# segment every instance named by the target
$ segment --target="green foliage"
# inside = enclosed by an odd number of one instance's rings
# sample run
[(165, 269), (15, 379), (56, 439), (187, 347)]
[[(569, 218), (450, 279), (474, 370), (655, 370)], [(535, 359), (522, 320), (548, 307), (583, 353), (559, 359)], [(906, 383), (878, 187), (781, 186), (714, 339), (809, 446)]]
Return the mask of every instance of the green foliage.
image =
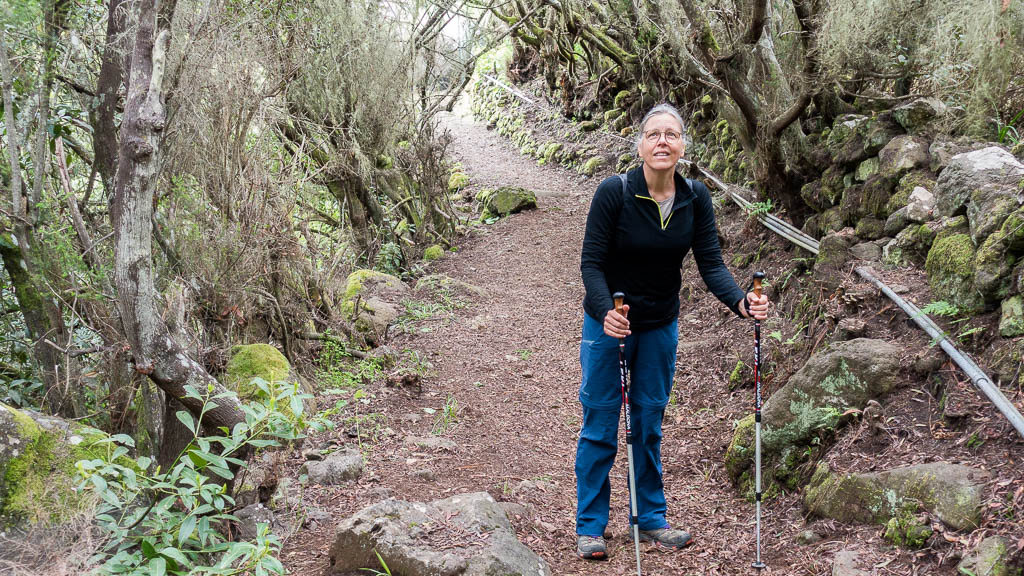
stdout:
[[(943, 300), (930, 302), (919, 310), (922, 315), (935, 315), (947, 318), (951, 318), (950, 322), (956, 329), (953, 336), (965, 344), (973, 335), (983, 332), (984, 328), (980, 326), (971, 326), (970, 321), (970, 315), (955, 305)], [(933, 346), (938, 342), (933, 340), (930, 344)], [(949, 336), (947, 332), (943, 332), (942, 336)]]
[(455, 397), (449, 394), (443, 407), (440, 412), (436, 415), (431, 433), (435, 435), (444, 435), (453, 429), (457, 422), (458, 403)]
[(1024, 64), (1018, 56), (1024, 48), (1024, 6), (1019, 2), (1002, 3), (983, 0), (941, 0), (922, 3), (905, 3), (886, 0), (867, 0), (859, 2), (829, 2), (822, 13), (820, 48), (822, 65), (831, 74), (842, 78), (852, 70), (873, 70), (914, 76), (914, 92), (933, 93), (944, 101), (965, 106), (975, 123), (987, 123), (990, 118), (998, 116), (1009, 86), (1024, 70)]
[(748, 216), (751, 218), (755, 218), (770, 213), (775, 207), (771, 199), (765, 199), (767, 200), (752, 203), (748, 208)]
[[(95, 492), (102, 500), (95, 520), (108, 535), (107, 543), (93, 558), (97, 574), (285, 574), (277, 555), (281, 542), (262, 524), (254, 541), (228, 541), (222, 530), (225, 523), (236, 520), (230, 513), (236, 502), (226, 490), (226, 485), (246, 463), (241, 457), (249, 450), (278, 445), (278, 440), (292, 440), (302, 436), (302, 397), (289, 388), (278, 391), (262, 381), (265, 393), (275, 394), (267, 404), (253, 403), (242, 404), (246, 419), (221, 436), (203, 436), (200, 422), (203, 415), (215, 406), (218, 399), (234, 395), (230, 391), (213, 397), (212, 388), (202, 393), (187, 385), (187, 396), (204, 403), (199, 420), (187, 411), (177, 412), (176, 417), (192, 433), (192, 441), (166, 471), (149, 472), (153, 463), (144, 455), (129, 465), (122, 463), (134, 443), (126, 435), (108, 439), (112, 449), (106, 456), (79, 461), (76, 465), (82, 477), (81, 485)], [(286, 405), (291, 413), (279, 410)]]
[(331, 389), (352, 389), (361, 387), (383, 376), (385, 369), (385, 359), (377, 357), (356, 359), (342, 345), (329, 341), (325, 341), (319, 355), (317, 377), (322, 386)]
[(387, 242), (382, 246), (377, 254), (374, 267), (377, 271), (396, 276), (400, 276), (403, 270), (404, 256), (400, 247), (396, 242)]
[(391, 576), (391, 572), (388, 566), (377, 550), (375, 548), (374, 552), (377, 557), (380, 564), (383, 569), (383, 571), (378, 570), (370, 568), (364, 568), (361, 570), (369, 572), (375, 576)]
[(1017, 129), (1016, 125), (1018, 121), (1024, 118), (1024, 109), (1021, 109), (1010, 121), (1004, 124), (1001, 121), (997, 122), (997, 142), (1004, 143), (1016, 144), (1021, 141), (1020, 133)]

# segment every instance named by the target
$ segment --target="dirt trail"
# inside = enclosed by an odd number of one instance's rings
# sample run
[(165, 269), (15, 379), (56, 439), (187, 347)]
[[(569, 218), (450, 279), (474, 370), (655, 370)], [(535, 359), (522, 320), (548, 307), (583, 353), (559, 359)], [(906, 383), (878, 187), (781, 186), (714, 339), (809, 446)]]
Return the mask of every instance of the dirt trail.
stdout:
[[(431, 268), (485, 290), (452, 316), (424, 322), (388, 343), (392, 348), (419, 350), (434, 366), (421, 391), (375, 385), (369, 411), (382, 413), (379, 439), (362, 447), (370, 453), (366, 472), (356, 487), (311, 487), (304, 496), (327, 509), (337, 521), (387, 495), (410, 500), (430, 500), (462, 492), (487, 491), (497, 499), (523, 505), (513, 522), (521, 539), (549, 563), (555, 575), (622, 575), (635, 571), (630, 543), (625, 537), (627, 505), (624, 457), (618, 459), (613, 472), (611, 560), (600, 563), (575, 558), (574, 514), (575, 510), (574, 450), (581, 419), (577, 397), (580, 374), (578, 351), (583, 290), (579, 272), (579, 252), (589, 202), (599, 178), (583, 179), (559, 168), (539, 167), (502, 138), (466, 117), (452, 116), (445, 121), (453, 136), (452, 151), (470, 175), (472, 188), (517, 185), (539, 191), (539, 209), (519, 214), (473, 232), (458, 249)], [(753, 551), (753, 505), (736, 495), (721, 465), (734, 421), (750, 411), (751, 390), (729, 391), (725, 359), (750, 348), (751, 327), (735, 318), (706, 291), (690, 258), (684, 266), (684, 302), (680, 322), (680, 352), (674, 401), (666, 413), (663, 459), (670, 522), (693, 533), (698, 545), (684, 552), (643, 551), (644, 575), (749, 574)], [(763, 521), (765, 574), (830, 574), (832, 555), (850, 542), (877, 542), (876, 528), (837, 529), (828, 541), (813, 547), (794, 547), (792, 537), (804, 525), (796, 495), (767, 502)], [(287, 542), (283, 557), (294, 574), (316, 574), (325, 568), (333, 528), (327, 523), (304, 530)], [(453, 453), (424, 451), (402, 444), (407, 435), (429, 436), (437, 414), (425, 415), (424, 408), (440, 411), (452, 397), (458, 403), (458, 422), (442, 434), (460, 446)], [(334, 437), (351, 443), (340, 430)], [(725, 262), (733, 256), (727, 244)]]

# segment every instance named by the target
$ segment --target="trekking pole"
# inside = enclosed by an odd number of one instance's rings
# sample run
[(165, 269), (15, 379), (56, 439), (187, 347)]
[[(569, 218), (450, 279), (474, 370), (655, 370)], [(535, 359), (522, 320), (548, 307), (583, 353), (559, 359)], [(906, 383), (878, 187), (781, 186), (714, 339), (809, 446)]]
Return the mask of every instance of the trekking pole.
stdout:
[[(761, 561), (761, 500), (762, 496), (761, 489), (761, 406), (762, 402), (761, 395), (760, 364), (760, 321), (755, 317), (754, 324), (754, 372), (755, 394), (755, 495), (756, 517), (756, 558), (752, 565), (758, 572), (767, 566)], [(753, 292), (760, 299), (762, 292), (762, 281), (766, 276), (764, 272), (755, 272), (753, 276)]]
[[(627, 372), (624, 345), (625, 338), (621, 338), (619, 342), (619, 360), (622, 401), (624, 409), (625, 428), (628, 470), (628, 487), (630, 503), (630, 521), (635, 548), (637, 571), (637, 576), (641, 576), (639, 527), (638, 526), (638, 509), (635, 488), (635, 472), (633, 458), (633, 452), (631, 428), (631, 413), (628, 399)], [(612, 295), (616, 312), (623, 315), (624, 292), (617, 292)]]

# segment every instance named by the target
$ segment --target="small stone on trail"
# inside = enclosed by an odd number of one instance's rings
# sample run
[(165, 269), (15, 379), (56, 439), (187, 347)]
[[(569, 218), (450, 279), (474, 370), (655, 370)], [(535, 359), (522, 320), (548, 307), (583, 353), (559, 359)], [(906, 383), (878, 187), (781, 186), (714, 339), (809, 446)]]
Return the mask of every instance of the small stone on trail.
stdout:
[(851, 550), (842, 550), (836, 554), (833, 566), (832, 576), (869, 576), (869, 572), (860, 569), (858, 566), (859, 553)]
[(533, 377), (533, 373), (530, 371), (525, 371), (522, 373), (522, 377), (528, 379)]
[(307, 527), (311, 524), (317, 524), (322, 525), (331, 523), (333, 519), (332, 515), (328, 512), (318, 507), (311, 507), (306, 510), (305, 518), (303, 520), (303, 526)]
[(399, 419), (403, 422), (415, 424), (421, 421), (423, 417), (422, 414), (414, 413), (410, 413), (402, 415)]
[(450, 439), (432, 436), (430, 437), (420, 437), (409, 435), (404, 439), (403, 443), (407, 446), (431, 450), (437, 450), (453, 452), (457, 450), (458, 444)]
[(798, 533), (796, 537), (796, 543), (803, 545), (808, 545), (816, 543), (822, 540), (822, 537), (812, 530), (808, 529), (809, 530), (804, 530)]
[(436, 475), (434, 471), (428, 468), (424, 468), (413, 471), (413, 476), (428, 481), (432, 481), (436, 479)]
[(302, 455), (305, 460), (310, 461), (318, 461), (323, 460), (323, 456), (321, 453), (319, 448), (307, 448), (302, 451)]
[(306, 461), (300, 470), (300, 474), (306, 474), (310, 483), (325, 485), (335, 485), (358, 478), (363, 469), (363, 458), (359, 449), (346, 447), (329, 455), (323, 461)]

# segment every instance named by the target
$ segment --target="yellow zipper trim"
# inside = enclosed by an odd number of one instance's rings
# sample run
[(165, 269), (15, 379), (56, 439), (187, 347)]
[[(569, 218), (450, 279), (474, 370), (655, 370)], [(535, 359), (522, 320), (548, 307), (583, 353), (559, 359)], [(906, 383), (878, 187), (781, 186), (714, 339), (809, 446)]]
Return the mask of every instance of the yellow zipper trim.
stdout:
[(668, 219), (665, 219), (661, 214), (660, 206), (656, 200), (651, 197), (644, 196), (638, 195), (634, 196), (638, 198), (650, 200), (655, 203), (658, 210), (659, 218), (661, 222), (661, 229), (665, 231), (674, 211), (670, 211)]

